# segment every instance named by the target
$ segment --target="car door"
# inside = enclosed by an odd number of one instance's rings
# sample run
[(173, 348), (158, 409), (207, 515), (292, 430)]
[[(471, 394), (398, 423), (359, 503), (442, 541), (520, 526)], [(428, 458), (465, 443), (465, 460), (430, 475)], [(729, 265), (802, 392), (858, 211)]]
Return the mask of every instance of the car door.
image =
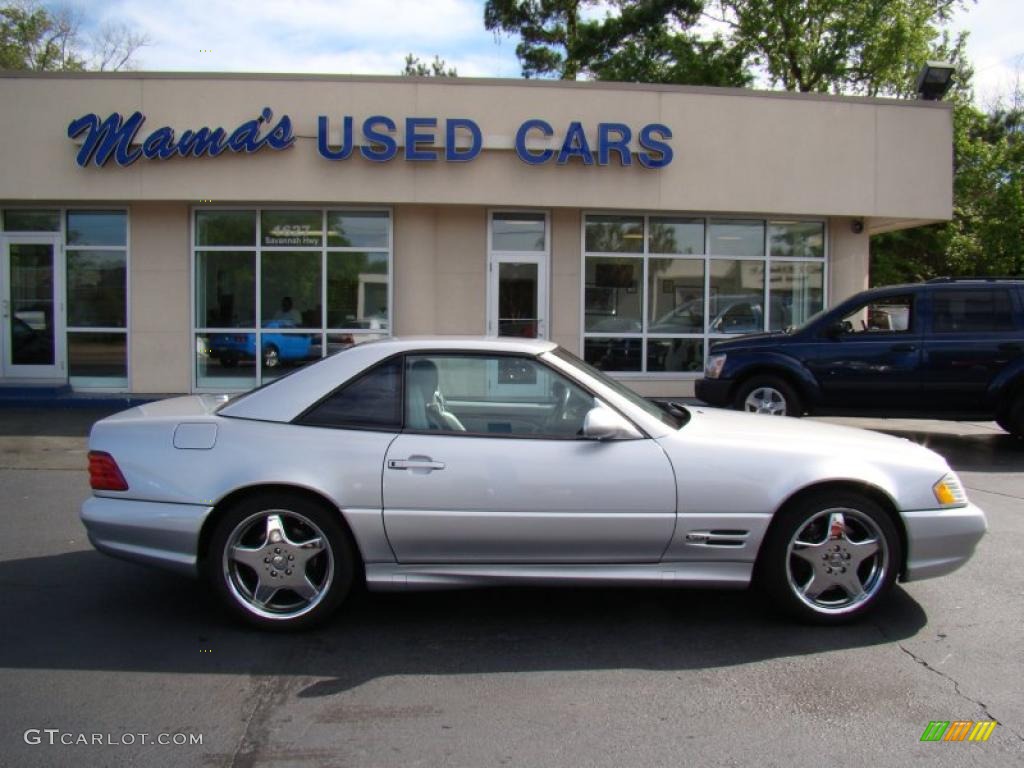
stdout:
[(926, 334), (924, 345), (923, 406), (934, 412), (985, 412), (993, 407), (985, 400), (989, 385), (1000, 372), (1024, 353), (1021, 342), (1021, 332), (1017, 326), (1014, 298), (1009, 286), (965, 284), (951, 286), (936, 288), (931, 293), (930, 332)]
[(822, 328), (815, 340), (802, 349), (803, 360), (818, 382), (822, 395), (822, 405), (837, 410), (903, 411), (918, 408), (921, 389), (921, 331), (919, 299), (917, 292), (910, 292), (871, 298), (847, 312), (840, 322), (842, 330)]
[(660, 445), (648, 438), (600, 441), (581, 438), (584, 415), (598, 402), (592, 395), (560, 373), (529, 356), (436, 354), (407, 355), (405, 365), (405, 427), (386, 452), (383, 483), (384, 523), (389, 541), (400, 563), (637, 563), (658, 561), (670, 541), (675, 525), (676, 494), (673, 470)]

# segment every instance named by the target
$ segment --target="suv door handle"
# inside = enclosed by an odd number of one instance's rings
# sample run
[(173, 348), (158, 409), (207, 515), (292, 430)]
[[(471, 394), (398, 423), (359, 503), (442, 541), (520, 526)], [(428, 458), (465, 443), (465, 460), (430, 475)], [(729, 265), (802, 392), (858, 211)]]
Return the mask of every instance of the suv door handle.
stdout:
[(1004, 352), (1020, 352), (1022, 348), (1020, 344), (1016, 343), (1003, 343), (998, 345), (998, 350)]
[(442, 470), (446, 468), (446, 463), (434, 461), (428, 458), (410, 457), (409, 459), (403, 460), (388, 460), (387, 465), (389, 469), (398, 470)]
[(890, 349), (894, 352), (912, 352), (916, 350), (916, 346), (912, 344), (894, 344)]

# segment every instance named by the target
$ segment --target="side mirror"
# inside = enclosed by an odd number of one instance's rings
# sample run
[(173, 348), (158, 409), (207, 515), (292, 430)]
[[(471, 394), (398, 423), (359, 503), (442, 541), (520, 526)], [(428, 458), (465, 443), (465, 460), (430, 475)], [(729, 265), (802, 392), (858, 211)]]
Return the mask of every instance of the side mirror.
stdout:
[(825, 337), (835, 340), (838, 339), (848, 331), (843, 321), (836, 321), (828, 326), (825, 331)]
[(641, 437), (636, 429), (615, 412), (603, 406), (597, 406), (588, 411), (583, 422), (583, 435), (586, 439), (602, 441), (620, 439), (633, 439)]

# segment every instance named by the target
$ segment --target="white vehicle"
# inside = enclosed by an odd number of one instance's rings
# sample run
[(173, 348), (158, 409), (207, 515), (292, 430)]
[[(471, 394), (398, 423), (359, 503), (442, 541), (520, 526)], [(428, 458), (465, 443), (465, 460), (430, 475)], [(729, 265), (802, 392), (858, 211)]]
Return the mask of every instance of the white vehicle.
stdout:
[(392, 339), (358, 345), (238, 397), (202, 395), (171, 399), (127, 410), (95, 424), (90, 439), (91, 496), (81, 514), (95, 548), (110, 554), (206, 577), (233, 612), (262, 627), (306, 626), (330, 616), (359, 578), (373, 591), (511, 584), (614, 584), (743, 588), (754, 582), (797, 618), (839, 624), (873, 608), (897, 578), (909, 581), (948, 574), (967, 561), (987, 527), (982, 511), (968, 502), (958, 478), (939, 455), (906, 440), (848, 428), (710, 409), (655, 405), (548, 341), (506, 339)]

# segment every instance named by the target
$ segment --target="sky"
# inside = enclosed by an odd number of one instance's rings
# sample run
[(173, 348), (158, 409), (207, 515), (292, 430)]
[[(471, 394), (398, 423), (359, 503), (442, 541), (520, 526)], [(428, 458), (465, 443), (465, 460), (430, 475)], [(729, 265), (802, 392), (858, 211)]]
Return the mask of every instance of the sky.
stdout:
[[(64, 0), (82, 13), (86, 29), (105, 22), (119, 22), (144, 33), (151, 41), (135, 58), (139, 70), (391, 74), (400, 74), (408, 52), (428, 61), (437, 53), (462, 76), (515, 78), (521, 75), (513, 39), (487, 32), (483, 24), (483, 0)], [(951, 28), (970, 31), (968, 50), (975, 67), (975, 86), (977, 102), (986, 106), (1012, 86), (1015, 77), (1024, 75), (1024, 0), (981, 0), (956, 14)]]

